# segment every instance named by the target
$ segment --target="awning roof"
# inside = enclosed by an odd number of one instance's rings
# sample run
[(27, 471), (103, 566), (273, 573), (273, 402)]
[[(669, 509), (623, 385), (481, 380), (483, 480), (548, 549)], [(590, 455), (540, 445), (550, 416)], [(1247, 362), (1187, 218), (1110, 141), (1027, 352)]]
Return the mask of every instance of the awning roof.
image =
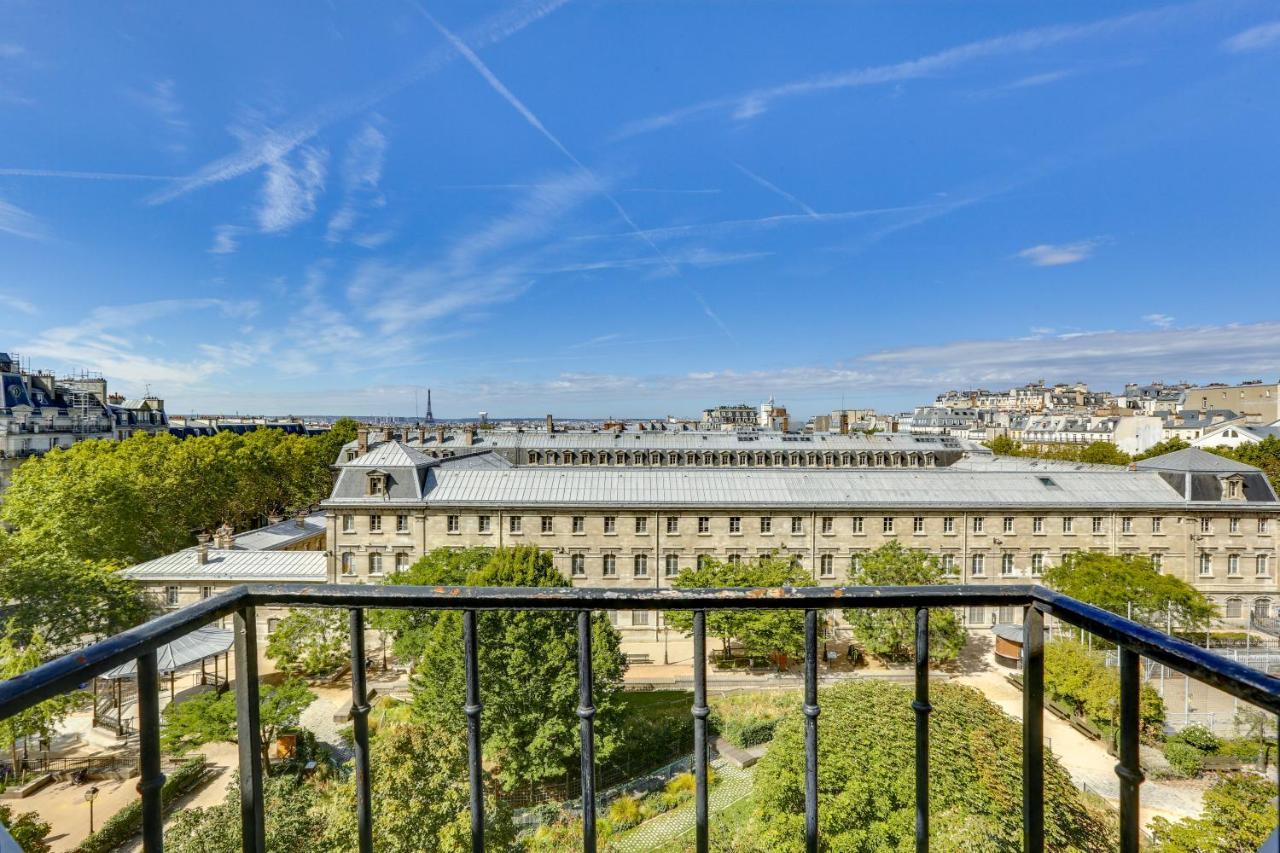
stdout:
[[(224, 653), (232, 647), (234, 636), (231, 630), (207, 626), (179, 638), (157, 649), (158, 669), (163, 674), (177, 671), (197, 663), (204, 659)], [(111, 680), (130, 679), (136, 677), (136, 661), (130, 661), (105, 673), (100, 677)]]

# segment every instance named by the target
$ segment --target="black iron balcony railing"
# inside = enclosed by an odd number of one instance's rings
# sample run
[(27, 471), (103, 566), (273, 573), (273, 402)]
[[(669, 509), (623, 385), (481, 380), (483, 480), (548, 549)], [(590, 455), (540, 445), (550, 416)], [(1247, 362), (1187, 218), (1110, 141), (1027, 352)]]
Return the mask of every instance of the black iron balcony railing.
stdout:
[(264, 606), (348, 608), (350, 617), (356, 802), (360, 851), (373, 850), (368, 733), (369, 707), (365, 680), (364, 609), (462, 609), (466, 683), (463, 702), (468, 728), (472, 849), (484, 850), (480, 688), (476, 611), (499, 609), (576, 611), (578, 619), (583, 850), (595, 851), (596, 814), (590, 621), (593, 610), (689, 610), (693, 612), (694, 736), (696, 847), (708, 850), (707, 701), (705, 637), (705, 612), (720, 609), (800, 609), (806, 611), (803, 707), (805, 718), (805, 840), (807, 851), (818, 850), (818, 612), (825, 609), (908, 608), (916, 612), (915, 685), (916, 849), (929, 849), (928, 610), (979, 605), (1020, 606), (1024, 609), (1022, 803), (1024, 851), (1044, 851), (1043, 750), (1043, 636), (1045, 615), (1090, 632), (1119, 647), (1120, 710), (1119, 723), (1120, 850), (1139, 850), (1139, 698), (1141, 657), (1163, 664), (1274, 714), (1280, 714), (1280, 680), (1163, 633), (1036, 585), (663, 590), (278, 585), (234, 588), (0, 683), (0, 720), (46, 699), (76, 689), (92, 677), (128, 661), (137, 660), (143, 844), (148, 853), (163, 849), (157, 648), (224, 616), (234, 615), (240, 792), (244, 851), (265, 851), (255, 608)]

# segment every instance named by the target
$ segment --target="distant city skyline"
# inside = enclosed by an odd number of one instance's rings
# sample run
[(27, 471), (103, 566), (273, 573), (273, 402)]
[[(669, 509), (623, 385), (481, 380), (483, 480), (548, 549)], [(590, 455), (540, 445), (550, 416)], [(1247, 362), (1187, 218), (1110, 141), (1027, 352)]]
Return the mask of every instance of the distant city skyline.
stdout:
[(1280, 13), (1268, 2), (969, 4), (626, 4), (582, 0), (457, 1), (300, 9), (238, 2), (208, 8), (9, 5), (0, 15), (0, 253), (0, 345), (55, 371), (96, 370), (129, 396), (149, 386), (173, 411), (413, 416), (415, 393), (432, 387), (435, 417), (694, 415), (704, 406), (777, 397), (798, 418), (844, 406), (904, 411), (952, 388), (1008, 388), (1041, 378), (1120, 390), (1125, 382), (1275, 380), (1280, 374), (1275, 186), (1280, 185)]

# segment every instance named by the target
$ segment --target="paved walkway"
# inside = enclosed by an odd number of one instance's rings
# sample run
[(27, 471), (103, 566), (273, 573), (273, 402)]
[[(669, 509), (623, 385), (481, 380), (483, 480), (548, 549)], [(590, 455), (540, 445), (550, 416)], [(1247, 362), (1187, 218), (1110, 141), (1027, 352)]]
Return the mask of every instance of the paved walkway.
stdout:
[[(607, 849), (612, 853), (643, 853), (665, 844), (694, 829), (695, 825), (695, 814), (694, 803), (691, 799), (679, 807), (649, 820), (626, 832), (610, 843)], [(751, 793), (754, 769), (737, 769), (721, 759), (712, 761), (712, 766), (719, 781), (710, 789), (708, 800), (709, 819)]]

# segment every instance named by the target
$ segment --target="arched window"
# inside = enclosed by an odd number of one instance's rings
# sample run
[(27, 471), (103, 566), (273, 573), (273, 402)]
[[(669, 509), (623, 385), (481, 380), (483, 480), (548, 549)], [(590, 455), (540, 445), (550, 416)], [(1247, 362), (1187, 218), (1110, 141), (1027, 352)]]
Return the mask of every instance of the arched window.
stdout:
[(1227, 599), (1225, 606), (1225, 618), (1230, 619), (1239, 619), (1243, 618), (1243, 600), (1237, 597)]
[(1253, 614), (1255, 618), (1265, 619), (1271, 617), (1271, 606), (1272, 602), (1270, 598), (1262, 597), (1255, 599), (1253, 606)]

